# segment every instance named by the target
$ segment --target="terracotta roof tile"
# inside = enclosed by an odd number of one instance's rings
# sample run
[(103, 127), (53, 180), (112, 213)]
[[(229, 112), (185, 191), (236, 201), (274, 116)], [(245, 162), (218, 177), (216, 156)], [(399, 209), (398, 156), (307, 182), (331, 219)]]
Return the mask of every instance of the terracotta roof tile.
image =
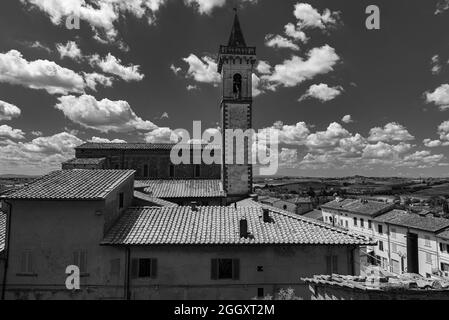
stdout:
[(321, 206), (322, 209), (328, 209), (351, 213), (359, 214), (374, 217), (378, 215), (393, 209), (394, 204), (368, 200), (364, 201), (357, 199), (344, 199), (339, 201), (335, 200), (322, 205)]
[(161, 198), (207, 198), (224, 197), (225, 195), (221, 180), (211, 179), (207, 180), (155, 180), (139, 181), (139, 185), (146, 185), (144, 191), (152, 197)]
[(106, 160), (106, 158), (73, 158), (63, 163), (66, 164), (79, 164), (96, 165), (100, 164)]
[(175, 203), (164, 200), (159, 198), (153, 197), (145, 193), (138, 191), (134, 191), (134, 198), (145, 201), (154, 205), (158, 207), (176, 207), (179, 206)]
[(393, 210), (376, 218), (376, 219), (390, 224), (401, 226), (432, 232), (436, 232), (449, 227), (449, 219), (443, 218), (439, 218), (432, 216), (421, 216), (417, 214), (410, 213), (400, 210)]
[(58, 170), (41, 177), (22, 187), (1, 197), (0, 198), (15, 199), (70, 200), (76, 199), (89, 200), (104, 199), (115, 187), (134, 175), (135, 170)]
[[(177, 144), (171, 143), (101, 143), (87, 142), (75, 148), (80, 150), (83, 149), (93, 149), (114, 150), (170, 150)], [(214, 149), (220, 148), (219, 145), (215, 145), (203, 144), (202, 147), (207, 149), (208, 148), (216, 148)], [(191, 147), (194, 144), (187, 145)], [(177, 145), (180, 146), (188, 146), (186, 145)]]
[[(230, 244), (245, 244), (249, 245), (262, 244), (330, 244), (335, 245), (354, 244), (361, 245), (372, 244), (372, 241), (360, 235), (355, 234), (318, 222), (279, 210), (272, 210), (270, 214), (273, 222), (265, 223), (262, 218), (263, 214), (261, 206), (241, 207), (237, 208), (231, 207), (199, 207), (193, 212), (191, 207), (159, 208), (149, 207), (129, 209), (112, 228), (101, 243), (105, 245), (188, 245), (211, 244), (219, 245)], [(248, 221), (248, 230), (252, 235), (248, 238), (240, 238), (239, 223), (243, 217)]]
[(1, 210), (0, 212), (0, 254), (2, 253), (5, 248), (6, 236), (6, 214), (4, 214)]

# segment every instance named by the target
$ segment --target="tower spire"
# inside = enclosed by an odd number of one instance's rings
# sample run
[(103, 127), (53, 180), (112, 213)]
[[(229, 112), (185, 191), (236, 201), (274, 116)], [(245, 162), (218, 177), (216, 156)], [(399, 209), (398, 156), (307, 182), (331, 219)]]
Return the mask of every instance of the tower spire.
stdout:
[(233, 9), (235, 13), (233, 26), (232, 29), (228, 44), (228, 47), (246, 47), (246, 43), (242, 32), (238, 16), (236, 7), (233, 8)]

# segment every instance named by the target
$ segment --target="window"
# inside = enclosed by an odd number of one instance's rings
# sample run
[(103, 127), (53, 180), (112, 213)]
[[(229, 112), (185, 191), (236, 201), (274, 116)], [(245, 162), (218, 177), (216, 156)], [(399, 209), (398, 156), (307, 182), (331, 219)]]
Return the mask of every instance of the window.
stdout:
[(194, 176), (195, 178), (199, 178), (201, 174), (200, 169), (201, 171), (201, 166), (199, 165), (195, 165), (194, 168)]
[(29, 251), (24, 251), (26, 252), (22, 252), (21, 256), (20, 265), (20, 272), (26, 274), (34, 274), (33, 261), (32, 253)]
[(364, 229), (364, 219), (361, 218), (360, 221), (362, 229), (363, 227)]
[(264, 296), (264, 288), (258, 288), (257, 291), (257, 297), (259, 298), (263, 298)]
[(430, 253), (426, 253), (426, 263), (431, 264), (432, 264), (432, 255)]
[(348, 228), (348, 221), (346, 219), (345, 224), (346, 228)]
[(384, 251), (383, 241), (379, 241), (378, 246), (380, 251)]
[(444, 247), (443, 243), (439, 243), (439, 247), (441, 252), (445, 251), (444, 250)]
[(333, 273), (338, 274), (338, 256), (332, 255), (334, 256), (326, 256), (326, 260), (327, 274), (331, 274)]
[(378, 232), (379, 234), (383, 234), (383, 226), (379, 224), (378, 227)]
[(157, 276), (157, 259), (151, 258), (133, 258), (131, 264), (131, 272), (132, 278), (156, 278)]
[(392, 244), (392, 251), (393, 253), (397, 253), (397, 244), (393, 243)]
[(391, 238), (396, 239), (396, 229), (395, 228), (391, 228), (391, 233), (390, 231)]
[(170, 165), (169, 171), (169, 175), (172, 179), (173, 178), (175, 177), (175, 169), (174, 165)]
[(227, 279), (238, 280), (239, 278), (239, 273), (240, 269), (239, 264), (239, 259), (211, 259), (211, 279), (216, 280), (223, 280)]
[(283, 209), (286, 210), (287, 210), (287, 205), (283, 205)]
[(263, 266), (257, 266), (257, 272), (263, 272), (264, 270), (263, 271)]
[(370, 220), (368, 220), (368, 228), (371, 229), (372, 227), (372, 221)]
[(119, 209), (122, 209), (124, 206), (124, 193), (122, 192), (120, 193), (119, 194)]
[(357, 226), (357, 218), (355, 217), (353, 218), (354, 224), (354, 226)]
[(425, 246), (427, 247), (431, 247), (430, 236), (427, 236), (426, 234), (425, 239)]
[(79, 268), (80, 272), (80, 274), (86, 274), (87, 272), (87, 253), (86, 251), (78, 250), (73, 253), (73, 264)]
[(149, 168), (148, 164), (145, 164), (144, 167), (143, 172), (144, 170), (144, 177), (149, 177)]
[(120, 277), (120, 258), (116, 258), (118, 259), (114, 259), (110, 260), (110, 275), (113, 277)]
[(239, 98), (241, 97), (242, 85), (242, 77), (240, 74), (236, 73), (233, 77), (233, 91), (234, 97)]

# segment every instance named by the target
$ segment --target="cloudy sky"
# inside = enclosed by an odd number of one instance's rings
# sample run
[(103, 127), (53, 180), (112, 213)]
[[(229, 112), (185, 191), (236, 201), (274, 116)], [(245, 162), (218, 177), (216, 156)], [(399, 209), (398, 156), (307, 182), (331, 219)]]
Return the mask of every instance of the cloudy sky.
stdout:
[[(218, 45), (227, 43), (233, 18), (232, 7), (238, 4), (240, 20), (248, 44), (257, 47), (259, 63), (254, 75), (254, 127), (261, 130), (271, 128), (280, 132), (281, 174), (312, 176), (341, 176), (359, 174), (374, 176), (449, 176), (449, 0), (416, 0), (375, 1), (380, 10), (380, 30), (367, 30), (365, 8), (374, 1), (354, 0), (301, 1), (247, 0), (2, 0), (0, 14), (0, 173), (38, 174), (59, 168), (60, 162), (73, 156), (73, 148), (86, 141), (170, 142), (171, 130), (179, 128), (192, 129), (192, 120), (202, 120), (203, 130), (217, 127), (219, 119), (220, 82), (215, 61)], [(80, 28), (66, 28), (77, 24), (72, 15), (80, 16)]]

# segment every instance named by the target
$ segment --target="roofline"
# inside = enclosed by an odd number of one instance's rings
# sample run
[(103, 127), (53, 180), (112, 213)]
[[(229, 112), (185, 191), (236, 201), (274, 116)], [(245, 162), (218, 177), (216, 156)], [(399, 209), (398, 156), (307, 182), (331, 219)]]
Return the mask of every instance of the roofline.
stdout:
[(449, 228), (449, 225), (436, 230), (437, 231), (433, 231), (426, 229), (425, 229), (418, 227), (410, 226), (397, 223), (384, 221), (380, 221), (380, 222), (391, 225), (402, 227), (410, 229), (414, 229), (427, 232), (434, 233), (438, 236), (437, 233), (444, 231)]
[(354, 243), (328, 244), (322, 243), (201, 243), (197, 244), (193, 243), (170, 243), (148, 244), (125, 244), (121, 243), (117, 244), (109, 243), (104, 243), (103, 241), (98, 245), (103, 246), (126, 247), (147, 247), (154, 246), (152, 247), (161, 246), (163, 247), (168, 246), (190, 246), (194, 247), (211, 246), (233, 246), (237, 247), (240, 246), (244, 247), (255, 246), (314, 246), (340, 246), (344, 247), (349, 246), (360, 247), (358, 246), (374, 245), (378, 242)]

